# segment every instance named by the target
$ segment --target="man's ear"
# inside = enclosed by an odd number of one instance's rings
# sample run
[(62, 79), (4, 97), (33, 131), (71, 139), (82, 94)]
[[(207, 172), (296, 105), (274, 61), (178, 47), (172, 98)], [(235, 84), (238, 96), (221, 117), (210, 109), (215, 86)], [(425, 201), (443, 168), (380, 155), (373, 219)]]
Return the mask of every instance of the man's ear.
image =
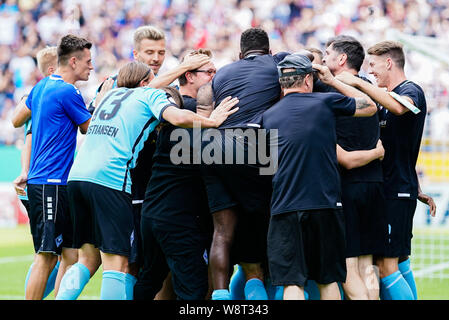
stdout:
[(314, 84), (313, 75), (314, 74), (310, 73), (305, 76), (305, 81), (308, 87), (314, 88), (313, 87), (313, 82)]
[(188, 71), (185, 73), (185, 76), (188, 83), (192, 83), (193, 81), (193, 73)]
[(342, 66), (344, 65), (347, 60), (347, 54), (343, 53), (340, 56), (339, 61), (339, 65)]
[(387, 70), (391, 70), (393, 66), (393, 62), (391, 58), (389, 56), (386, 60), (386, 66)]
[(74, 69), (75, 68), (76, 60), (77, 58), (74, 56), (73, 56), (69, 59), (68, 64), (69, 65)]
[(241, 51), (239, 54), (239, 58), (240, 60), (243, 59), (243, 55)]
[(47, 74), (50, 75), (54, 73), (55, 71), (55, 67), (53, 66), (51, 66), (47, 68)]

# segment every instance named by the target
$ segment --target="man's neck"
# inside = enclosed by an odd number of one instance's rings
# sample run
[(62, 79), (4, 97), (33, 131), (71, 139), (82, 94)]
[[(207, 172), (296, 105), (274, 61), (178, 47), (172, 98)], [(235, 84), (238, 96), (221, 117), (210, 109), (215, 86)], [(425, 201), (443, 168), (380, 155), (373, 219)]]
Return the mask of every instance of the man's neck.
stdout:
[(182, 95), (190, 96), (191, 97), (195, 99), (196, 99), (197, 95), (197, 90), (187, 85), (183, 86), (180, 86), (179, 91), (181, 94)]
[(283, 89), (284, 96), (291, 93), (311, 93), (311, 91), (307, 89), (309, 88), (303, 87), (297, 87), (293, 88), (287, 88)]
[(387, 89), (388, 91), (392, 91), (400, 84), (406, 80), (407, 80), (405, 75), (403, 71), (397, 70), (392, 70), (389, 76), (389, 80), (388, 82)]
[(76, 78), (71, 71), (66, 68), (62, 67), (58, 67), (54, 74), (54, 75), (58, 75), (62, 77), (63, 81), (71, 84), (74, 85), (77, 80)]
[(265, 51), (267, 50), (250, 50), (248, 51), (247, 51), (243, 54), (241, 54), (241, 59), (244, 59), (250, 56), (255, 55), (253, 56), (260, 55), (264, 55), (269, 53)]
[(342, 67), (338, 70), (335, 71), (334, 76), (335, 76), (345, 71), (346, 71), (354, 75), (358, 75), (358, 71), (353, 68), (349, 68), (345, 66)]

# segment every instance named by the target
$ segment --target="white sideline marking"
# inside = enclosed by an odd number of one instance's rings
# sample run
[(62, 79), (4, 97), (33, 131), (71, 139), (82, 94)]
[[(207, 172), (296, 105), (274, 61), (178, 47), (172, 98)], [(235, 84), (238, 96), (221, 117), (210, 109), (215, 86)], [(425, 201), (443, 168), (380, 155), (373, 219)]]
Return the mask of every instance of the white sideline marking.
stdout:
[(28, 261), (32, 261), (34, 257), (34, 255), (27, 255), (25, 256), (19, 256), (1, 257), (0, 260), (0, 264), (9, 263), (19, 262)]
[(419, 271), (414, 271), (414, 276), (417, 277), (424, 277), (426, 274), (435, 272), (449, 268), (449, 262), (444, 262), (446, 263), (441, 263), (427, 268), (418, 270)]

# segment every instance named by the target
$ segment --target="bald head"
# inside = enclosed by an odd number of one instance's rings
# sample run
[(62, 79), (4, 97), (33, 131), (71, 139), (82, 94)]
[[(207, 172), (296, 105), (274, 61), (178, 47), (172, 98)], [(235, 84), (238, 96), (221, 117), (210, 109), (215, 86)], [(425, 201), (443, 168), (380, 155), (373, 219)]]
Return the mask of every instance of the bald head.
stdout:
[(198, 113), (204, 116), (208, 117), (213, 110), (213, 96), (212, 85), (210, 81), (199, 88), (197, 95), (197, 113)]

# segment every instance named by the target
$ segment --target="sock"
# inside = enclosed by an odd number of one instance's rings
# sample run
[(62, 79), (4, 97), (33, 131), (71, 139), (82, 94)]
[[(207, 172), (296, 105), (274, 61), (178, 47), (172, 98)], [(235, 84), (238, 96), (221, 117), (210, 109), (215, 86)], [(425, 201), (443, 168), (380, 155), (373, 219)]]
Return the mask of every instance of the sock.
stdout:
[(283, 300), (283, 295), (284, 287), (282, 286), (276, 286), (272, 285), (271, 280), (270, 278), (267, 278), (265, 282), (267, 284), (265, 285), (268, 298), (268, 300)]
[(137, 278), (132, 275), (127, 273), (126, 276), (125, 281), (126, 279), (126, 300), (133, 300), (133, 296), (134, 286), (137, 281)]
[(62, 278), (59, 290), (55, 300), (76, 300), (79, 296), (87, 283), (90, 279), (90, 272), (87, 267), (80, 263), (76, 263), (68, 269)]
[(340, 291), (341, 299), (341, 300), (345, 300), (345, 298), (344, 291), (340, 282), (338, 282), (338, 286)]
[(273, 300), (283, 300), (284, 288), (283, 286), (274, 286), (275, 290), (275, 294), (274, 295)]
[(217, 289), (212, 292), (212, 296), (211, 299), (214, 300), (231, 300), (231, 296), (230, 292), (226, 289)]
[(52, 292), (55, 286), (55, 283), (59, 268), (60, 263), (58, 260), (54, 268), (49, 276), (44, 293), (43, 298), (44, 299)]
[(414, 300), (417, 300), (417, 292), (415, 280), (413, 274), (410, 263), (410, 259), (408, 259), (398, 264), (399, 270), (404, 278), (408, 284), (413, 294), (414, 298)]
[(379, 285), (380, 293), (379, 291), (379, 296), (380, 300), (392, 300), (388, 293), (385, 289), (385, 286), (382, 281), (380, 281)]
[(381, 279), (381, 282), (384, 286), (384, 299), (395, 300), (413, 300), (414, 298), (412, 291), (409, 286), (407, 282), (404, 278), (399, 270), (388, 276)]
[(103, 276), (100, 297), (101, 300), (126, 300), (127, 296), (126, 283), (126, 273), (121, 272), (112, 270), (103, 271)]
[(255, 278), (248, 280), (245, 285), (245, 289), (244, 289), (246, 300), (268, 300), (268, 298), (266, 290), (264, 285), (262, 281), (256, 278)]
[(229, 287), (229, 291), (231, 295), (231, 300), (245, 300), (244, 290), (246, 279), (246, 277), (243, 270), (240, 265), (237, 265), (236, 270), (232, 276), (230, 280)]
[(308, 296), (308, 300), (320, 300), (320, 293), (315, 281), (313, 280), (307, 280), (306, 284), (304, 288), (305, 292), (307, 292)]
[(305, 289), (304, 292), (304, 296), (305, 300), (309, 300), (309, 295), (307, 291)]

